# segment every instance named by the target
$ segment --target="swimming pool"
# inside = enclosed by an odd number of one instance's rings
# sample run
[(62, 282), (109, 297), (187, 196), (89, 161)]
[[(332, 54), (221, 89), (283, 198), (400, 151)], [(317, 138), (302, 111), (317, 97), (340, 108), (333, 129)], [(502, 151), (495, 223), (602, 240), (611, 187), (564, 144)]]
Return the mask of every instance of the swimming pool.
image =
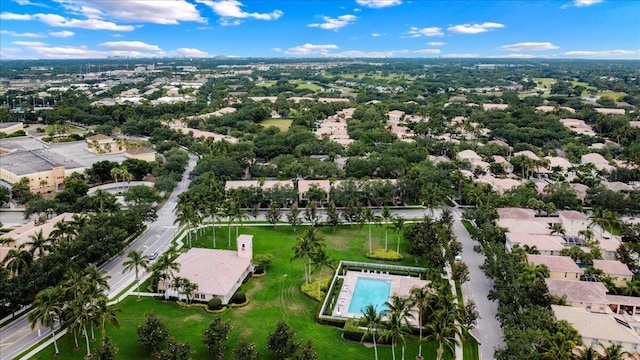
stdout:
[(388, 301), (389, 299), (391, 287), (391, 281), (358, 277), (349, 306), (348, 312), (354, 314), (361, 314), (361, 310), (370, 304), (374, 305), (378, 311), (386, 310), (384, 303)]

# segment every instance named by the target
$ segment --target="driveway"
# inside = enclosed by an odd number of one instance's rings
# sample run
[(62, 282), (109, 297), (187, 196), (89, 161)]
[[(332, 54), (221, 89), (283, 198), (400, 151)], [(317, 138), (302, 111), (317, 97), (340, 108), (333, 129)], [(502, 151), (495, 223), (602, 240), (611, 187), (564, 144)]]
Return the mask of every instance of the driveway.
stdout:
[(495, 349), (504, 346), (503, 337), (499, 322), (496, 317), (498, 303), (488, 300), (488, 293), (493, 288), (493, 283), (484, 273), (480, 268), (484, 261), (484, 255), (480, 253), (476, 253), (473, 248), (475, 242), (460, 221), (455, 221), (454, 226), (454, 232), (458, 240), (463, 244), (462, 259), (469, 268), (470, 280), (462, 285), (462, 290), (465, 301), (470, 300), (474, 300), (480, 316), (478, 320), (478, 327), (471, 332), (478, 338), (480, 345), (480, 354), (481, 360), (485, 360), (494, 359), (494, 353)]

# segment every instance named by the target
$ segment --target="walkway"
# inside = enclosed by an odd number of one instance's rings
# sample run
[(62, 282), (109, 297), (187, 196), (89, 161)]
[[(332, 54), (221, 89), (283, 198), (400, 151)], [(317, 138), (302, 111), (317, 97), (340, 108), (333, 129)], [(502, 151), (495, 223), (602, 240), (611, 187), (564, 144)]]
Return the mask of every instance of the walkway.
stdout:
[(476, 253), (473, 248), (477, 242), (473, 241), (461, 221), (455, 221), (454, 226), (454, 232), (458, 240), (463, 244), (462, 259), (468, 266), (470, 275), (470, 280), (462, 285), (462, 290), (465, 301), (470, 300), (474, 300), (480, 316), (478, 320), (478, 327), (471, 332), (478, 338), (480, 345), (480, 359), (485, 360), (494, 359), (494, 351), (498, 348), (504, 346), (503, 337), (499, 322), (496, 317), (497, 311), (497, 303), (492, 301), (488, 300), (488, 295), (493, 286), (493, 282), (485, 276), (484, 272), (480, 268), (484, 261), (484, 255), (480, 253)]

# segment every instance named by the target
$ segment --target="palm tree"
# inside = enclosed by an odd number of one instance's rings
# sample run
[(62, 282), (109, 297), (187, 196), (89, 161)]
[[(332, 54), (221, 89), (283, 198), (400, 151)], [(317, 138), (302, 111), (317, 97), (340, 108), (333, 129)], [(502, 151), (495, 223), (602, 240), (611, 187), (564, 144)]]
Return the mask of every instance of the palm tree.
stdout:
[(76, 234), (75, 230), (70, 222), (60, 221), (55, 224), (53, 229), (50, 234), (50, 238), (56, 239), (56, 243), (60, 246), (58, 241), (64, 240), (66, 244), (69, 244)]
[(558, 332), (551, 336), (551, 342), (550, 346), (542, 355), (543, 359), (556, 360), (574, 360), (573, 349), (577, 346), (576, 342), (569, 338), (562, 332)]
[(181, 202), (175, 207), (176, 217), (174, 224), (177, 224), (181, 227), (186, 225), (187, 236), (187, 240), (189, 248), (191, 248), (191, 225), (193, 224), (195, 215), (195, 210), (192, 205), (188, 202)]
[(368, 230), (369, 250), (369, 254), (373, 253), (372, 248), (372, 234), (371, 230), (372, 222), (377, 222), (378, 216), (372, 211), (370, 207), (365, 207), (361, 218), (363, 222), (368, 224)]
[(388, 206), (384, 206), (382, 210), (381, 217), (382, 221), (384, 221), (385, 225), (385, 252), (388, 251), (388, 228), (390, 228), (386, 225), (393, 219), (393, 215), (390, 210)]
[(392, 295), (391, 300), (385, 303), (389, 317), (387, 325), (388, 333), (392, 341), (392, 349), (393, 359), (395, 359), (395, 348), (398, 339), (402, 340), (402, 360), (404, 360), (405, 354), (405, 343), (404, 336), (407, 332), (408, 328), (408, 318), (412, 316), (411, 301), (407, 298), (401, 297), (397, 295)]
[(386, 311), (382, 311), (378, 312), (377, 306), (370, 304), (363, 309), (361, 311), (363, 315), (359, 320), (360, 325), (366, 326), (367, 330), (363, 335), (362, 341), (368, 333), (372, 334), (374, 348), (374, 352), (375, 360), (378, 360), (378, 356), (376, 339), (376, 335), (377, 327), (381, 325), (382, 320), (382, 316), (385, 316)]
[(604, 230), (611, 232), (613, 227), (620, 223), (619, 216), (616, 212), (609, 210), (604, 210), (600, 208), (595, 208), (593, 212), (589, 217), (590, 222), (589, 225), (590, 228), (597, 224), (600, 228), (600, 235), (602, 238)]
[(111, 177), (115, 180), (116, 186), (117, 189), (118, 178), (120, 177), (121, 173), (121, 169), (118, 167), (113, 167), (110, 171), (110, 173)]
[(396, 231), (397, 235), (397, 247), (396, 251), (399, 255), (400, 252), (399, 250), (400, 244), (400, 238), (405, 226), (405, 219), (398, 215), (396, 215), (393, 219), (393, 229)]
[[(238, 222), (239, 224), (240, 225), (235, 227), (236, 231), (236, 242), (239, 235), (239, 227), (242, 227), (244, 221), (249, 219), (249, 215), (248, 215), (243, 211), (242, 211), (240, 207), (237, 203), (236, 206), (231, 209), (233, 210), (232, 214), (233, 220)], [(229, 243), (229, 247), (231, 247), (230, 245)]]
[(48, 252), (52, 250), (51, 241), (49, 238), (44, 238), (42, 229), (33, 234), (29, 236), (30, 241), (26, 242), (25, 245), (29, 246), (29, 252), (35, 257), (37, 251), (37, 256), (42, 256), (45, 251)]
[(177, 249), (173, 246), (163, 253), (151, 267), (151, 268), (155, 275), (154, 276), (158, 278), (163, 280), (164, 284), (166, 284), (168, 279), (174, 277), (174, 271), (179, 271), (181, 265), (173, 260), (177, 253)]
[(600, 357), (601, 360), (620, 360), (625, 359), (632, 354), (626, 351), (623, 351), (622, 345), (616, 344), (610, 342), (610, 346), (606, 347), (602, 344), (600, 344), (605, 354)]
[(590, 346), (585, 348), (579, 349), (579, 353), (575, 358), (575, 360), (599, 360), (601, 355), (593, 347)]
[(438, 206), (442, 202), (444, 198), (444, 194), (436, 184), (432, 183), (426, 183), (422, 188), (420, 192), (420, 200), (423, 205), (427, 207), (430, 211), (431, 217), (435, 216), (434, 215), (434, 208)]
[(123, 188), (125, 182), (127, 183), (127, 187), (128, 189), (129, 183), (133, 180), (133, 176), (126, 168), (122, 168), (121, 170), (120, 177), (122, 178), (123, 182)]
[(299, 237), (296, 244), (293, 249), (294, 251), (294, 255), (291, 259), (291, 261), (301, 259), (304, 263), (305, 278), (307, 290), (308, 290), (311, 267), (311, 259), (317, 252), (323, 249), (324, 245), (321, 238), (318, 237), (317, 230), (315, 227), (309, 227), (305, 232), (303, 236)]
[(28, 318), (31, 324), (31, 329), (33, 330), (39, 321), (44, 326), (49, 326), (51, 331), (56, 355), (60, 354), (57, 343), (55, 331), (55, 322), (60, 319), (63, 309), (63, 298), (59, 288), (52, 287), (48, 287), (37, 294), (32, 306), (33, 311), (29, 312)]
[(103, 340), (106, 334), (105, 326), (108, 321), (110, 323), (117, 328), (119, 328), (119, 322), (117, 318), (117, 314), (123, 310), (112, 306), (108, 306), (108, 298), (102, 294), (94, 303), (94, 311), (96, 315), (96, 318), (100, 320), (101, 332)]
[(566, 231), (561, 223), (554, 223), (551, 228), (550, 236), (551, 235), (557, 234), (564, 235), (566, 234)]
[(458, 339), (461, 335), (462, 331), (458, 321), (459, 319), (459, 309), (457, 305), (447, 301), (442, 301), (442, 306), (434, 315), (434, 320), (427, 324), (426, 328), (430, 334), (425, 338), (434, 341), (438, 344), (436, 355), (436, 360), (443, 360), (443, 355), (446, 349), (453, 354), (455, 353), (455, 348), (459, 343)]
[(418, 309), (418, 316), (419, 338), (419, 353), (417, 359), (423, 359), (422, 354), (422, 346), (423, 326), (422, 321), (425, 314), (428, 310), (429, 304), (432, 303), (435, 296), (434, 289), (428, 285), (421, 288), (415, 287), (411, 289), (410, 296), (413, 305), (415, 305)]
[(139, 269), (148, 270), (150, 261), (147, 255), (143, 256), (141, 250), (138, 251), (132, 250), (126, 255), (128, 260), (123, 263), (124, 268), (121, 273), (129, 272), (133, 270), (135, 271), (136, 283), (137, 283), (138, 301), (142, 300), (140, 296), (139, 281)]
[(8, 251), (5, 257), (2, 261), (2, 264), (6, 266), (7, 269), (13, 272), (16, 277), (21, 274), (30, 267), (33, 262), (33, 256), (30, 252), (25, 249), (25, 244), (21, 244), (18, 248), (13, 248)]
[[(314, 271), (320, 272), (325, 269), (335, 269), (335, 261), (329, 257), (323, 249), (319, 248), (312, 256), (312, 263), (314, 267)], [(318, 288), (318, 297), (320, 297), (320, 289), (321, 287), (319, 283)]]

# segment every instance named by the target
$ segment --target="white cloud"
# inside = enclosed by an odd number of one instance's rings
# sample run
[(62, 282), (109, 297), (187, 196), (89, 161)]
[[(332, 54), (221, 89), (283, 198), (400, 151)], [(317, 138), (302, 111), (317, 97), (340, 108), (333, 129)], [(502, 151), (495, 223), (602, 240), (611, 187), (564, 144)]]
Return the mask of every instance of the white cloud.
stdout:
[(21, 33), (17, 33), (13, 31), (2, 30), (1, 29), (0, 34), (4, 35), (8, 35), (14, 37), (38, 38), (44, 38), (47, 36), (46, 35), (35, 33), (29, 32)]
[(99, 46), (103, 47), (110, 50), (117, 51), (139, 51), (143, 50), (148, 51), (161, 51), (161, 48), (156, 45), (149, 44), (139, 41), (112, 41), (108, 42), (100, 43)]
[(33, 6), (44, 7), (48, 7), (48, 5), (37, 3), (33, 2), (29, 0), (11, 0), (14, 2), (18, 3), (18, 4), (23, 6), (28, 5)]
[(334, 54), (330, 54), (333, 56), (340, 57), (363, 58), (387, 58), (395, 56), (395, 51), (368, 51), (350, 50)]
[(307, 43), (303, 45), (292, 47), (286, 50), (284, 54), (295, 55), (321, 55), (326, 56), (330, 52), (328, 51), (338, 49), (338, 46), (333, 44), (327, 44), (319, 45)]
[(42, 42), (22, 41), (15, 41), (11, 43), (14, 45), (28, 47), (42, 47), (47, 45), (47, 44)]
[(426, 28), (411, 27), (407, 34), (410, 37), (419, 37), (424, 36), (428, 37), (439, 36), (439, 37), (444, 36), (444, 32), (443, 34), (441, 27), (424, 27)]
[(282, 52), (282, 49), (278, 47), (275, 47), (270, 50), (273, 52)]
[(308, 27), (316, 27), (327, 30), (332, 30), (336, 31), (343, 27), (353, 23), (357, 18), (356, 16), (348, 14), (342, 15), (337, 18), (333, 18), (326, 16), (322, 18), (324, 22), (320, 23), (309, 24)]
[(359, 5), (371, 8), (381, 8), (399, 5), (402, 4), (402, 0), (356, 0), (356, 1)]
[(75, 34), (74, 32), (66, 30), (62, 30), (64, 31), (54, 32), (49, 32), (49, 36), (62, 38), (66, 38), (74, 36)]
[(175, 50), (168, 53), (169, 56), (176, 57), (210, 57), (210, 56), (207, 52), (194, 48), (179, 48)]
[(426, 45), (433, 46), (443, 46), (447, 44), (444, 42), (427, 42)]
[(375, 33), (375, 32), (370, 35), (373, 37), (379, 37), (383, 35), (379, 33)]
[(237, 26), (241, 24), (242, 24), (242, 20), (236, 19), (222, 18), (217, 22), (222, 26)]
[(178, 24), (182, 21), (191, 21), (205, 23), (206, 19), (202, 18), (195, 5), (185, 0), (166, 0), (160, 1), (138, 0), (114, 1), (73, 0), (56, 0), (69, 10), (79, 13), (89, 18), (100, 18), (107, 17), (126, 22), (143, 22), (172, 25)]
[(16, 58), (16, 55), (21, 53), (23, 49), (15, 48), (3, 48), (1, 49), (0, 50), (0, 59), (11, 59)]
[(439, 49), (419, 49), (421, 50), (416, 50), (412, 51), (413, 53), (420, 54), (438, 54), (442, 51)]
[(514, 51), (538, 51), (558, 49), (559, 47), (555, 45), (550, 42), (522, 42), (514, 44), (501, 46), (499, 50)]
[(136, 28), (131, 25), (119, 25), (115, 23), (94, 18), (82, 20), (78, 19), (69, 19), (56, 14), (41, 14), (34, 14), (33, 18), (37, 19), (46, 24), (53, 27), (79, 28), (91, 30), (100, 30), (123, 31), (132, 31)]
[(212, 0), (196, 0), (196, 2), (204, 4), (211, 8), (216, 14), (223, 18), (251, 18), (261, 20), (278, 20), (284, 13), (280, 10), (274, 10), (268, 13), (259, 13), (255, 12), (251, 13), (243, 11), (240, 7), (244, 6), (240, 1), (234, 0), (222, 0), (218, 1)]
[(574, 5), (577, 6), (590, 6), (599, 3), (603, 2), (603, 0), (574, 0)]
[(581, 50), (579, 51), (570, 51), (558, 54), (555, 56), (568, 57), (601, 57), (622, 56), (629, 55), (640, 54), (640, 50), (612, 50), (590, 51), (585, 51)]
[(461, 34), (476, 34), (485, 32), (489, 31), (493, 29), (503, 28), (506, 26), (499, 23), (489, 22), (485, 22), (481, 24), (462, 24), (449, 27), (447, 30), (452, 33)]
[(0, 20), (15, 20), (24, 21), (31, 20), (33, 19), (32, 15), (28, 14), (19, 14), (8, 12), (3, 12), (1, 13), (0, 14)]
[(507, 54), (505, 55), (499, 55), (489, 56), (489, 58), (502, 58), (521, 59), (529, 59), (538, 57), (540, 57), (535, 55), (529, 54)]
[(478, 58), (479, 56), (478, 54), (468, 53), (452, 53), (448, 54), (444, 54), (440, 57), (447, 58)]

